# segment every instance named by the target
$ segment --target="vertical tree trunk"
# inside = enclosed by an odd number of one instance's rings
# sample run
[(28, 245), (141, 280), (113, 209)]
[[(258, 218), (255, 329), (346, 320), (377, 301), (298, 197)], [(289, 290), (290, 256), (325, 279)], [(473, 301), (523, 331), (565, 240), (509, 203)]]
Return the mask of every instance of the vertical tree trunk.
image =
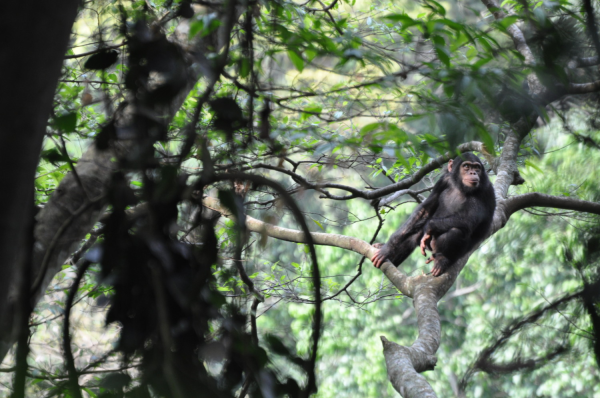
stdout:
[[(0, 7), (0, 77), (0, 186), (2, 190), (0, 197), (0, 325), (14, 325), (14, 312), (10, 309), (16, 303), (20, 276), (26, 252), (26, 236), (33, 209), (33, 182), (48, 118), (73, 24), (77, 14), (79, 0), (50, 0), (41, 2), (25, 1), (4, 1)], [(14, 327), (3, 327), (0, 334), (0, 347), (14, 342)]]

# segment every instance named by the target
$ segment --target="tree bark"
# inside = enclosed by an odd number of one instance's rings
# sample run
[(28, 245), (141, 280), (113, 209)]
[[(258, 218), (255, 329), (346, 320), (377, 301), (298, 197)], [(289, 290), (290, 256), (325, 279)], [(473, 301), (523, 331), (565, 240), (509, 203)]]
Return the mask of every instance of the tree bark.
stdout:
[(0, 49), (0, 71), (2, 75), (0, 82), (0, 147), (2, 151), (0, 158), (0, 167), (3, 172), (0, 181), (3, 191), (0, 198), (0, 301), (0, 352), (5, 353), (15, 339), (16, 313), (14, 306), (18, 298), (18, 289), (27, 251), (27, 230), (33, 215), (33, 184), (44, 135), (64, 57), (79, 4), (79, 0), (49, 0), (44, 2), (6, 1), (0, 7), (0, 35), (2, 42)]

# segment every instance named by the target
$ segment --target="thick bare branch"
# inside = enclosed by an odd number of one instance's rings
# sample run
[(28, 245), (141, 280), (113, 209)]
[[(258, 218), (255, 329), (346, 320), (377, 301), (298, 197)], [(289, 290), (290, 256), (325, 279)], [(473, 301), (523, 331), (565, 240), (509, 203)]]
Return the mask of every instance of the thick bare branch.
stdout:
[(597, 56), (593, 56), (591, 57), (584, 57), (578, 58), (570, 62), (568, 66), (572, 69), (593, 66), (598, 65), (600, 62), (599, 58)]
[(507, 136), (499, 162), (497, 176), (494, 185), (496, 200), (496, 209), (494, 214), (494, 218), (492, 226), (492, 233), (498, 230), (504, 226), (508, 220), (509, 216), (506, 210), (506, 204), (505, 199), (507, 195), (510, 185), (515, 184), (520, 184), (524, 182), (518, 171), (516, 160), (522, 138), (523, 137), (512, 130)]
[[(322, 233), (311, 233), (314, 243), (318, 245), (332, 246), (354, 251), (370, 258), (375, 250), (368, 242), (358, 239), (336, 234)], [(250, 231), (255, 232), (264, 233), (271, 237), (281, 240), (299, 243), (306, 243), (307, 241), (303, 232), (296, 230), (281, 227), (258, 220), (250, 216), (246, 216), (246, 226)], [(220, 213), (224, 216), (229, 218), (233, 217), (229, 211), (221, 205), (218, 199), (209, 197), (203, 199), (203, 204), (207, 207)]]
[(562, 197), (533, 192), (508, 198), (505, 202), (505, 207), (507, 215), (509, 216), (517, 211), (531, 207), (549, 207), (559, 209), (571, 210), (600, 215), (600, 203), (592, 202), (570, 197)]
[(596, 92), (600, 90), (600, 81), (597, 80), (592, 82), (584, 83), (570, 83), (567, 88), (567, 94), (584, 94)]
[(414, 349), (402, 346), (388, 340), (383, 335), (381, 337), (388, 375), (393, 387), (404, 397), (422, 397), (433, 398), (437, 397), (430, 385), (423, 376), (419, 374), (417, 366), (422, 367), (421, 371), (428, 370), (433, 370), (437, 360), (435, 356), (417, 352)]

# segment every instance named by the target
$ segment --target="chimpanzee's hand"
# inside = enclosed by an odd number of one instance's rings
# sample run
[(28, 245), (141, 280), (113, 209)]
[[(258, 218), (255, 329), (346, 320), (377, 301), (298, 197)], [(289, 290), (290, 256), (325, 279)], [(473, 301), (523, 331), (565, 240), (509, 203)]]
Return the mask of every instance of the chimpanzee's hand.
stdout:
[(374, 243), (376, 244), (371, 245), (377, 249), (377, 250), (373, 256), (372, 256), (371, 260), (376, 268), (380, 268), (383, 263), (387, 260), (386, 258), (386, 254), (381, 251), (381, 249), (384, 245), (380, 243)]

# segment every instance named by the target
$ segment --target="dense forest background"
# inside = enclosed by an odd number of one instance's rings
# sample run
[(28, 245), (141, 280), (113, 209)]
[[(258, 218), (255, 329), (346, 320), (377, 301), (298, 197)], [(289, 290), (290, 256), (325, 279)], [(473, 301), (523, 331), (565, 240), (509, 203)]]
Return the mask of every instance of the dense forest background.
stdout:
[[(14, 1), (0, 8), (4, 44), (0, 50), (0, 140), (3, 194), (0, 200), (0, 397), (396, 397), (533, 397), (600, 397), (600, 150), (598, 2), (592, 1), (412, 1), (158, 0), (154, 1), (68, 0), (33, 6)], [(396, 270), (390, 263), (378, 270), (371, 266), (372, 243), (384, 243), (430, 192), (448, 160), (467, 150), (479, 154), (494, 185), (497, 207), (490, 236), (445, 275), (435, 278), (417, 251)]]

